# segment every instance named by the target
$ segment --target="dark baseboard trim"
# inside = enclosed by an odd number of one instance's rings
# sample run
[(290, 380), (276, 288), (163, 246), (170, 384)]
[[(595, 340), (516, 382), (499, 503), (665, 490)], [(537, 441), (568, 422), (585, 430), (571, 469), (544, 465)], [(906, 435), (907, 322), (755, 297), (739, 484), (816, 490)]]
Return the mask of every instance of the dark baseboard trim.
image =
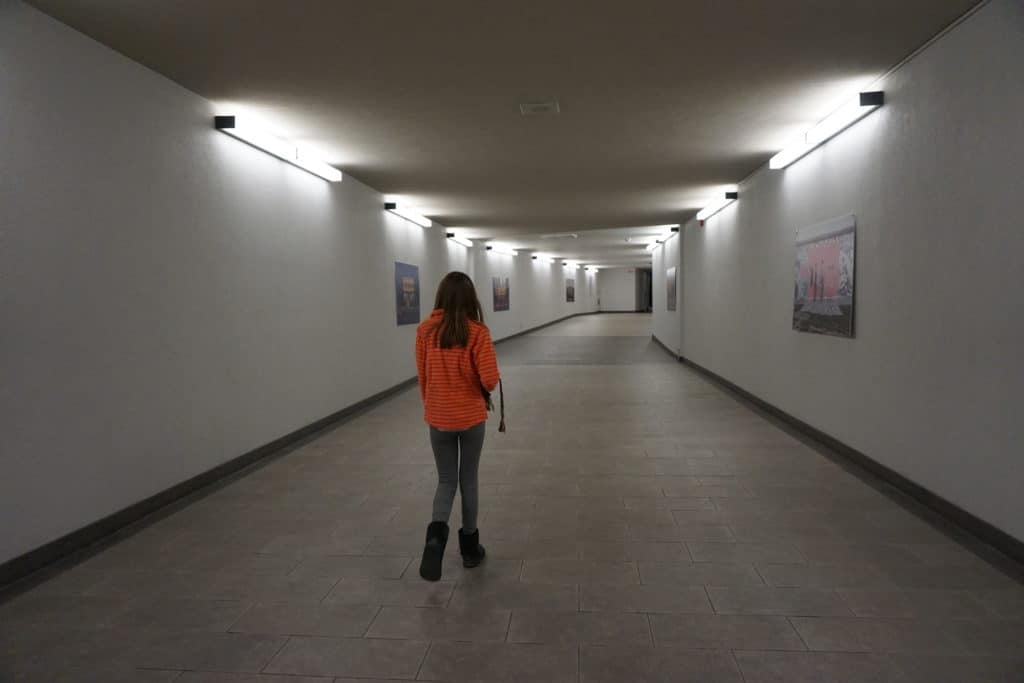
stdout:
[(31, 575), (77, 552), (108, 539), (127, 527), (183, 499), (223, 483), (244, 470), (267, 463), (320, 432), (416, 384), (415, 376), (277, 439), (204, 472), (29, 552), (0, 564), (0, 591), (19, 581), (30, 579)]
[[(1012, 561), (1013, 567), (999, 562), (1000, 568), (1020, 579), (1024, 576), (1024, 542), (1016, 538), (850, 446), (762, 399), (714, 372), (670, 350), (657, 338), (653, 337), (657, 343), (680, 362), (706, 377), (719, 386), (825, 448), (832, 454), (864, 471), (880, 482), (897, 490), (928, 510), (938, 515), (942, 520), (959, 528)], [(986, 554), (982, 555), (988, 560), (998, 560)]]
[(651, 314), (651, 311), (631, 310), (600, 310), (595, 313), (606, 314)]
[(652, 334), (652, 340), (666, 352), (678, 361), (682, 360), (680, 356), (676, 352), (671, 349), (663, 342), (656, 336)]
[(588, 312), (574, 313), (534, 327), (523, 330), (494, 341), (494, 344), (497, 345), (557, 324), (573, 318), (604, 313), (601, 311), (590, 311)]
[[(367, 409), (416, 384), (417, 379), (413, 377), (226, 462), (33, 550), (0, 564), (0, 594), (16, 588), (14, 584), (31, 579), (32, 575), (76, 553), (110, 539), (123, 530), (160, 511), (191, 496), (203, 495), (204, 489), (212, 489), (251, 468), (257, 467), (285, 454), (292, 448), (330, 427)], [(594, 314), (598, 312), (585, 312), (570, 315), (498, 340), (496, 344), (542, 329), (574, 317)]]

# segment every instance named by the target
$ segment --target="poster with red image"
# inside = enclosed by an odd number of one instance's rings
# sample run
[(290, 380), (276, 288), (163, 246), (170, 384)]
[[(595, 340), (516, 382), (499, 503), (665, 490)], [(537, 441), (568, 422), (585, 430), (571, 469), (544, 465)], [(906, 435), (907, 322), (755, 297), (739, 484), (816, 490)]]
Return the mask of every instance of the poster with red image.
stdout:
[(856, 220), (852, 214), (797, 231), (792, 328), (798, 331), (853, 338), (854, 334), (854, 287)]

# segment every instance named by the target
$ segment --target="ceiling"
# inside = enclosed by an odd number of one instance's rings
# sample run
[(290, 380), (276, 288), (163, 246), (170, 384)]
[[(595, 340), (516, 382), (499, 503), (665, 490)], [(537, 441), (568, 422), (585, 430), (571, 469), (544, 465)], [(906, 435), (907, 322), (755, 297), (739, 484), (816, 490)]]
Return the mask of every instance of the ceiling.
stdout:
[[(216, 103), (221, 112), (255, 116), (273, 132), (318, 150), (328, 162), (393, 198), (470, 237), (499, 239), (519, 247), (551, 251), (538, 234), (574, 231), (582, 237), (565, 241), (563, 256), (607, 265), (641, 263), (648, 253), (624, 240), (658, 232), (620, 228), (684, 222), (722, 185), (736, 182), (763, 164), (793, 138), (971, 8), (977, 0), (521, 0), (517, 2), (369, 0), (31, 0), (31, 4)], [(554, 115), (521, 116), (520, 103), (557, 100), (562, 111)]]

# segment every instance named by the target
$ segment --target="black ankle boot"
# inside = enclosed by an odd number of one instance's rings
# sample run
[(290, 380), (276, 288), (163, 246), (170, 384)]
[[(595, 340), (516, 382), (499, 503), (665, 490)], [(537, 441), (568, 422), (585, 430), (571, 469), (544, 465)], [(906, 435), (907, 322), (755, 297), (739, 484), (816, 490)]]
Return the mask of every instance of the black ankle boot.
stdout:
[(430, 523), (427, 528), (425, 545), (420, 568), (421, 577), (429, 581), (438, 581), (442, 575), (442, 561), (449, 534), (449, 529), (447, 523), (434, 521)]
[(463, 560), (463, 566), (466, 568), (473, 568), (478, 566), (485, 558), (485, 549), (479, 542), (479, 530), (474, 531), (472, 534), (465, 534), (460, 528), (459, 533), (459, 540), (460, 550)]

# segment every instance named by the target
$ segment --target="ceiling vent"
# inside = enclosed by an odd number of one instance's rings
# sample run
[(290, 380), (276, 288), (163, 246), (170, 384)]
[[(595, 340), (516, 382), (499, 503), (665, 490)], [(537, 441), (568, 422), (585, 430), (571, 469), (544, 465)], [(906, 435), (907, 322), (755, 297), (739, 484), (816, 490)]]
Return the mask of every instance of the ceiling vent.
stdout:
[(520, 108), (521, 114), (525, 116), (540, 115), (551, 115), (560, 113), (560, 109), (558, 101), (545, 101), (543, 102), (535, 102), (521, 103)]

